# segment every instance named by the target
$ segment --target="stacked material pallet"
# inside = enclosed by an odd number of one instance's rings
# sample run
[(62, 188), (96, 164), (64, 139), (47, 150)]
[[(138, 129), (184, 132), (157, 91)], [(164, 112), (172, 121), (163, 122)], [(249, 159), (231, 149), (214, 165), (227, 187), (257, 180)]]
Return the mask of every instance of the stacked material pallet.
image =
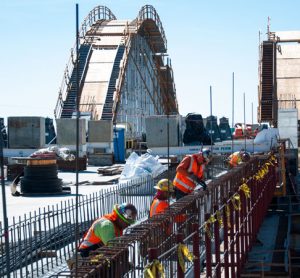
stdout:
[(98, 174), (102, 174), (104, 176), (108, 176), (121, 174), (123, 170), (124, 166), (103, 166), (105, 167), (101, 167), (97, 169)]
[[(58, 169), (58, 170), (67, 171), (76, 171), (76, 160), (71, 161), (67, 161), (58, 159), (57, 161)], [(78, 160), (78, 170), (81, 171), (86, 170), (87, 168), (87, 158), (85, 157), (79, 157)]]

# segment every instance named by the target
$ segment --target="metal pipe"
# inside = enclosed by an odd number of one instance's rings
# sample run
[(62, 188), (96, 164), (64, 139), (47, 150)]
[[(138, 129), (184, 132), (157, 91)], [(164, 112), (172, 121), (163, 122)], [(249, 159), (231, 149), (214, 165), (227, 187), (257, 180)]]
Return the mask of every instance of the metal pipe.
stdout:
[(210, 232), (211, 225), (208, 221), (210, 217), (210, 214), (206, 213), (205, 216), (205, 220), (207, 224), (207, 231), (205, 231), (205, 245), (206, 249), (205, 253), (206, 257), (206, 271), (207, 277), (212, 277), (212, 259), (211, 242), (211, 235), (209, 234)]
[[(167, 95), (167, 132), (167, 177), (168, 181), (170, 180), (170, 149), (169, 126), (169, 112), (170, 114), (169, 107), (169, 72), (169, 57), (167, 57), (167, 71), (166, 69), (167, 77), (167, 89), (166, 87)], [(170, 206), (170, 195), (172, 194), (168, 194), (168, 202)], [(168, 183), (168, 192), (170, 192), (170, 187), (169, 182)]]
[[(235, 268), (234, 261), (235, 263), (235, 253), (234, 234), (234, 216), (233, 211), (234, 213), (234, 207), (232, 202), (230, 200), (229, 207), (230, 211), (229, 216), (230, 229), (229, 230), (230, 240), (230, 244), (229, 248), (230, 252), (230, 257), (231, 273), (231, 277), (234, 278), (236, 277)], [(230, 192), (229, 195), (231, 197), (233, 196), (233, 192)]]
[[(149, 248), (148, 251), (149, 261), (150, 263), (157, 259), (158, 259), (158, 249), (156, 248)], [(155, 277), (153, 278), (157, 278), (159, 277), (159, 273), (156, 273)]]
[(192, 225), (193, 233), (194, 233), (193, 240), (193, 254), (195, 259), (194, 260), (194, 277), (200, 277), (200, 270), (201, 272), (200, 266), (201, 268), (200, 261), (200, 250), (199, 252), (200, 244), (199, 230), (199, 226), (197, 223), (193, 223)]
[(79, 95), (79, 6), (77, 2), (76, 7), (76, 198), (75, 202), (76, 207), (75, 232), (75, 277), (77, 277), (78, 273), (78, 252), (77, 248), (76, 248), (79, 242), (79, 233), (78, 212), (79, 188), (79, 171), (78, 173), (79, 167), (79, 112), (79, 106), (80, 102)]
[[(213, 223), (214, 232), (215, 256), (215, 275), (217, 278), (221, 278), (221, 264), (220, 245), (220, 225), (218, 219), (217, 220), (217, 221)], [(217, 212), (218, 210), (218, 206), (216, 205), (214, 205), (214, 211)]]
[(237, 264), (236, 272), (236, 276), (239, 277), (240, 277), (241, 268), (240, 247), (240, 239), (241, 235), (240, 224), (240, 213), (239, 209), (235, 209), (235, 214), (234, 212), (235, 220), (235, 234), (236, 258), (236, 266)]
[(244, 114), (244, 149), (246, 152), (246, 135), (247, 131), (246, 124), (246, 120), (245, 105), (245, 93), (244, 91), (243, 98)]
[[(177, 278), (184, 278), (185, 275), (181, 267), (179, 262), (179, 258), (177, 258)], [(184, 235), (182, 233), (178, 233), (176, 237), (177, 243), (180, 244), (178, 243), (183, 243)]]
[(210, 86), (210, 118), (211, 116), (210, 123), (210, 131), (211, 147), (211, 151), (212, 153), (213, 139), (213, 135), (212, 122), (213, 118), (212, 120), (212, 86)]
[(228, 245), (229, 247), (228, 240), (228, 235), (229, 237), (228, 228), (228, 218), (226, 209), (227, 207), (227, 201), (224, 197), (223, 202), (224, 204), (222, 213), (223, 217), (223, 221), (224, 241), (224, 264), (225, 272), (224, 270), (225, 278), (229, 278), (229, 250)]
[(0, 177), (1, 179), (2, 199), (3, 212), (4, 230), (5, 247), (6, 257), (6, 274), (8, 278), (10, 277), (10, 266), (9, 247), (9, 239), (8, 220), (7, 215), (6, 196), (5, 188), (4, 173), (4, 160), (3, 155), (4, 141), (3, 136), (1, 131), (0, 133), (0, 161), (1, 173)]
[[(251, 104), (251, 110), (252, 118), (252, 122), (251, 133), (253, 131), (253, 127), (254, 123), (253, 118), (253, 101)], [(256, 138), (253, 138), (253, 154), (254, 152), (254, 139)]]
[[(234, 71), (232, 74), (232, 127), (234, 131), (234, 126), (235, 128), (234, 123)], [(234, 152), (234, 143), (233, 132), (231, 132), (232, 140), (232, 152)]]

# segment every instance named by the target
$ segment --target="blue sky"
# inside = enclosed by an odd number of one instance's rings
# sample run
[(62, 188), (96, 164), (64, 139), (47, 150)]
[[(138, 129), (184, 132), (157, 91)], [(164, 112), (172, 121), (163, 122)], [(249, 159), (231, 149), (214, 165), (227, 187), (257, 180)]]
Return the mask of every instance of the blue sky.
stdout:
[(134, 19), (143, 5), (150, 4), (154, 6), (160, 16), (168, 42), (168, 50), (173, 68), (180, 112), (183, 116), (190, 112), (200, 113), (205, 117), (210, 114), (209, 89), (212, 85), (213, 99), (213, 114), (219, 117), (232, 117), (232, 73), (235, 72), (235, 121), (243, 121), (243, 93), (246, 93), (246, 121), (251, 123), (251, 102), (254, 107), (254, 121), (256, 121), (258, 74), (258, 61), (259, 31), (262, 31), (262, 38), (266, 38), (268, 15), (271, 19), (271, 31), (300, 30), (299, 16), (300, 2), (292, 0), (247, 0), (183, 1), (175, 0), (145, 1), (129, 0), (100, 1), (44, 0), (1, 0), (0, 5), (0, 19), (1, 33), (0, 56), (0, 117), (17, 116), (47, 116), (52, 118), (64, 69), (75, 41), (75, 4), (79, 3), (79, 17), (81, 23), (90, 10), (99, 5), (108, 6), (118, 19)]

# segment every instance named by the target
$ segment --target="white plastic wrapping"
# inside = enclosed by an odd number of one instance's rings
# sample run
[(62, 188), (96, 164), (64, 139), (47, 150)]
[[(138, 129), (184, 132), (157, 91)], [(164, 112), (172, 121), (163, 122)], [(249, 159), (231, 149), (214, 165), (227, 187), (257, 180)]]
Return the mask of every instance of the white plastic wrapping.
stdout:
[(167, 166), (161, 164), (158, 160), (159, 156), (153, 156), (148, 153), (144, 154), (140, 156), (134, 152), (128, 157), (128, 158), (125, 165), (120, 177), (120, 181), (121, 180), (136, 178), (144, 176), (149, 176), (155, 177), (167, 170)]

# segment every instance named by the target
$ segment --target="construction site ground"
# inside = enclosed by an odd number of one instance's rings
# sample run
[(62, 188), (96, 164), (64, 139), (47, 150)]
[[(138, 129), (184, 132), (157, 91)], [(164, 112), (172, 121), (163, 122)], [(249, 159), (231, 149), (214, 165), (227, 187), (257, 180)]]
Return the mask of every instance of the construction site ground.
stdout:
[[(22, 216), (26, 213), (32, 212), (44, 207), (54, 205), (66, 200), (71, 199), (75, 199), (76, 193), (76, 172), (58, 171), (58, 178), (61, 178), (63, 180), (64, 186), (70, 187), (72, 193), (68, 194), (52, 195), (48, 194), (44, 194), (28, 196), (20, 196), (16, 197), (11, 195), (11, 191), (10, 187), (11, 181), (5, 181), (6, 196), (7, 208), (8, 222), (11, 223), (13, 217), (17, 217)], [(115, 175), (111, 175), (105, 176), (98, 173), (99, 166), (88, 166), (86, 171), (80, 171), (78, 176), (79, 190), (79, 195), (86, 195), (94, 192), (98, 192), (100, 189), (113, 187), (115, 182), (120, 176), (120, 174)], [(2, 206), (0, 208), (0, 221), (3, 221), (3, 217)], [(19, 185), (16, 190), (20, 190)]]

